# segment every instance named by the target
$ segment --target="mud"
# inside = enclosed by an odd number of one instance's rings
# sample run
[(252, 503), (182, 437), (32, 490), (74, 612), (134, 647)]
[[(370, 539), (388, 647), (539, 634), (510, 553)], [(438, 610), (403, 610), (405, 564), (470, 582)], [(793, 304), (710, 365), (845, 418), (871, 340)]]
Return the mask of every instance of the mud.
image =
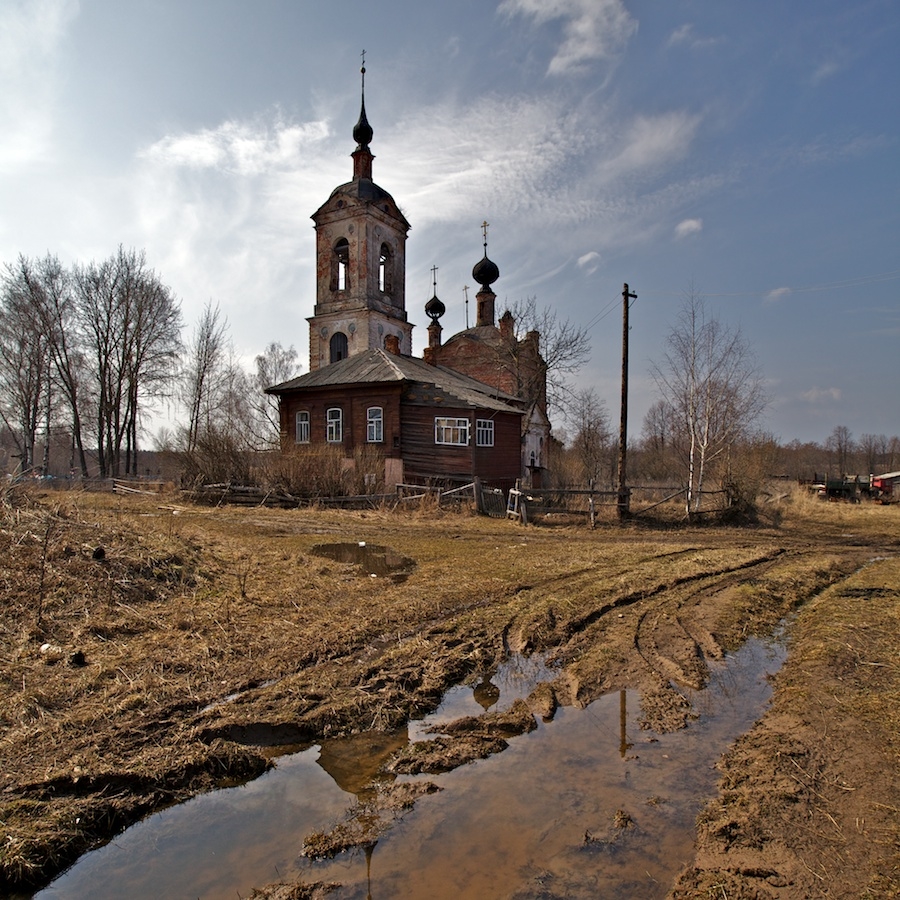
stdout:
[[(640, 697), (634, 727), (664, 735), (691, 731), (698, 712), (689, 695), (709, 682), (710, 665), (799, 609), (814, 608), (832, 585), (838, 608), (895, 601), (895, 580), (851, 581), (866, 561), (898, 551), (896, 519), (787, 516), (779, 528), (743, 530), (525, 529), (510, 523), (446, 516), (434, 521), (380, 514), (294, 513), (275, 511), (181, 510), (178, 515), (118, 504), (112, 509), (78, 510), (60, 523), (39, 510), (4, 526), (7, 654), (4, 667), (1, 813), (7, 833), (0, 871), (7, 892), (47, 881), (85, 850), (104, 841), (147, 812), (271, 766), (275, 743), (311, 744), (375, 731), (386, 737), (436, 709), (452, 684), (480, 686), (481, 705), (492, 706), (491, 676), (511, 654), (539, 655), (553, 674), (535, 695), (522, 698), (538, 729), (519, 731), (525, 716), (495, 716), (488, 728), (471, 723), (443, 736), (427, 772), (446, 762), (462, 763), (446, 775), (394, 777), (447, 778), (508, 757), (565, 715), (625, 689)], [(719, 876), (760, 889), (751, 872), (773, 872), (787, 881), (778, 896), (819, 896), (791, 892), (799, 877), (775, 863), (778, 842), (753, 836), (779, 826), (750, 816), (741, 828), (718, 821), (713, 810), (700, 830), (700, 851), (677, 887), (680, 896), (705, 896)], [(403, 582), (359, 572), (357, 562), (323, 561), (314, 551), (323, 534), (402, 550), (416, 564)], [(740, 787), (767, 809), (799, 805), (765, 777), (778, 746), (765, 740), (754, 748), (758, 776)], [(798, 689), (781, 677), (789, 709), (809, 726), (825, 695), (814, 679)], [(378, 838), (380, 847), (433, 797), (391, 796), (374, 784), (401, 815)], [(834, 652), (828, 673), (890, 669), (884, 647), (863, 665), (853, 651)], [(608, 834), (616, 809), (587, 829), (586, 853), (637, 832), (630, 826)], [(884, 763), (858, 754), (846, 765), (856, 779), (877, 784), (885, 807), (900, 805), (871, 771)], [(84, 655), (85, 667), (48, 664), (39, 654), (44, 642)], [(787, 729), (803, 748), (822, 746), (821, 730)], [(788, 823), (779, 839), (794, 847), (798, 836), (834, 848)], [(731, 865), (736, 850), (757, 843), (763, 857)], [(46, 586), (38, 618), (32, 600), (41, 575)], [(838, 866), (847, 879), (861, 867), (847, 856)], [(853, 718), (843, 706), (821, 720), (839, 734), (830, 717)], [(473, 763), (490, 741), (507, 748)], [(885, 723), (897, 705), (879, 691)], [(883, 810), (878, 833), (884, 842), (892, 835)], [(102, 544), (106, 558), (99, 563), (87, 552)], [(835, 806), (853, 794), (836, 788)], [(876, 856), (872, 840), (859, 853)], [(638, 828), (641, 818), (622, 805)]]

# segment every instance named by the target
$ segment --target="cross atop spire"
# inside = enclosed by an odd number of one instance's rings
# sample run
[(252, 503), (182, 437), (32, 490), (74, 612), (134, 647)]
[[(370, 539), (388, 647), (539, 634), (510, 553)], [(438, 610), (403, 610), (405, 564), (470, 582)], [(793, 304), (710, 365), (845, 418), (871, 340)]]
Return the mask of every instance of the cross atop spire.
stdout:
[(483, 221), (481, 226), (483, 233), (483, 244), (486, 256), (487, 244), (487, 234), (489, 225), (486, 221)]

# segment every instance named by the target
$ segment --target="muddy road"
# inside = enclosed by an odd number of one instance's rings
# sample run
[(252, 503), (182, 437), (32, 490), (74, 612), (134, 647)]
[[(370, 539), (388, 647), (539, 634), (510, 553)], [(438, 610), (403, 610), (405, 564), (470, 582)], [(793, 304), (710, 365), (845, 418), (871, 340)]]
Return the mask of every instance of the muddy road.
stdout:
[[(780, 513), (778, 525), (748, 529), (683, 529), (638, 524), (590, 531), (581, 525), (535, 528), (461, 515), (219, 509), (78, 495), (19, 498), (4, 508), (2, 527), (2, 685), (0, 753), (1, 888), (27, 893), (150, 811), (268, 770), (272, 747), (374, 731), (388, 734), (433, 711), (454, 683), (478, 684), (515, 654), (541, 654), (554, 673), (507, 711), (450, 726), (426, 751), (405, 744), (381, 761), (392, 772), (446, 772), (503, 750), (543, 718), (625, 689), (640, 696), (639, 723), (661, 734), (678, 731), (694, 718), (690, 695), (705, 685), (714, 662), (790, 616), (790, 657), (778, 677), (772, 709), (723, 759), (720, 798), (701, 814), (696, 858), (671, 887), (674, 897), (896, 896), (898, 880), (897, 705), (900, 510), (793, 504)], [(394, 820), (390, 812), (416, 804), (415, 789), (384, 793), (381, 812), (346, 828), (309, 835), (305, 852), (324, 856), (371, 844)], [(322, 886), (257, 885), (262, 896), (314, 896)], [(347, 549), (364, 545), (380, 567)]]

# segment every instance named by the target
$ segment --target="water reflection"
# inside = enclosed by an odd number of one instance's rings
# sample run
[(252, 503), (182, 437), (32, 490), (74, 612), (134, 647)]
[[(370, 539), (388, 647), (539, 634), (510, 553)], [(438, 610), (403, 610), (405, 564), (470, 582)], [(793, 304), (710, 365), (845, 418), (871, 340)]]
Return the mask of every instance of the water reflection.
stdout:
[(356, 565), (361, 574), (373, 577), (387, 577), (395, 583), (401, 583), (407, 579), (415, 567), (415, 560), (405, 556), (388, 547), (360, 542), (342, 542), (316, 545), (309, 551), (314, 555), (343, 563)]
[[(638, 694), (629, 691), (604, 697), (584, 709), (563, 708), (532, 732), (513, 739), (505, 752), (430, 778), (444, 790), (422, 798), (386, 833), (360, 850), (329, 861), (314, 862), (301, 856), (304, 836), (367, 810), (377, 782), (393, 778), (380, 770), (385, 760), (408, 742), (429, 739), (431, 727), (488, 709), (503, 710), (554, 674), (540, 658), (514, 659), (474, 687), (454, 687), (434, 715), (399, 732), (338, 738), (276, 760), (276, 768), (248, 785), (203, 796), (149, 818), (81, 861), (38, 897), (45, 898), (201, 898), (211, 900), (249, 895), (254, 887), (281, 880), (341, 881), (335, 899), (530, 897), (607, 898), (664, 897), (674, 876), (691, 857), (695, 817), (715, 786), (714, 764), (729, 743), (758, 717), (771, 691), (766, 676), (779, 668), (784, 652), (779, 645), (750, 640), (741, 651), (711, 667), (710, 688), (690, 696), (699, 717), (684, 730), (662, 736), (640, 729)], [(396, 783), (422, 781), (418, 776), (397, 776)]]

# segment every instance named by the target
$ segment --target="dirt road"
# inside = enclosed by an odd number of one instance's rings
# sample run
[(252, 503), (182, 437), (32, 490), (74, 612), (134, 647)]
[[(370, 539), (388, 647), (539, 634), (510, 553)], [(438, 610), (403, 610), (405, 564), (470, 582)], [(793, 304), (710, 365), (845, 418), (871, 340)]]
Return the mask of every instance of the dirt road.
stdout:
[[(638, 524), (590, 531), (582, 525), (534, 528), (462, 514), (201, 509), (168, 498), (153, 500), (50, 495), (6, 498), (0, 529), (3, 652), (0, 703), (0, 813), (5, 835), (0, 855), (0, 888), (9, 891), (42, 884), (84, 852), (150, 811), (230, 780), (252, 777), (268, 766), (263, 747), (359, 731), (392, 728), (433, 709), (449, 686), (490, 673), (509, 652), (549, 651), (561, 673), (530, 696), (525, 709), (440, 741), (429, 760), (417, 753), (418, 771), (440, 770), (493, 751), (555, 706), (583, 705), (614, 689), (640, 690), (643, 720), (659, 732), (681, 727), (692, 713), (680, 687), (703, 687), (709, 661), (797, 611), (789, 661), (778, 677), (772, 712), (723, 760), (723, 794), (700, 819), (697, 860), (672, 889), (672, 897), (827, 897), (898, 896), (899, 791), (894, 787), (898, 727), (898, 627), (900, 508), (792, 504), (768, 525), (750, 529), (688, 529)], [(385, 548), (386, 570), (376, 577), (324, 547), (362, 544)], [(269, 888), (271, 896), (308, 896), (313, 888)]]

